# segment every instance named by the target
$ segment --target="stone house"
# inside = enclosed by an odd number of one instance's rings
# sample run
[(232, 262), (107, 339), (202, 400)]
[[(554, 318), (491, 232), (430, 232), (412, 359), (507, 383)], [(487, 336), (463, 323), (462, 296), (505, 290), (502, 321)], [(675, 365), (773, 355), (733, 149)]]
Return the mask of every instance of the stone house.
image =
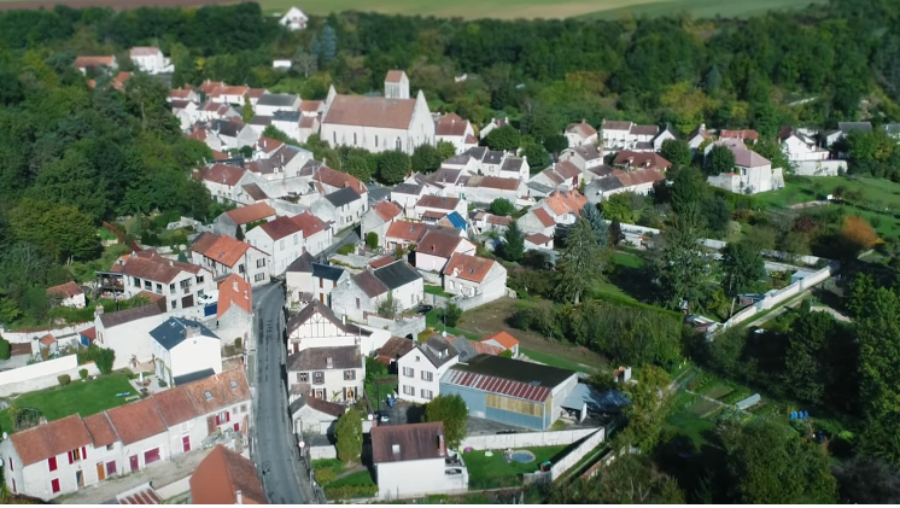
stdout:
[(212, 233), (204, 232), (194, 241), (191, 247), (191, 259), (194, 264), (211, 270), (216, 278), (234, 274), (256, 285), (264, 284), (269, 282), (269, 273), (267, 265), (269, 261), (269, 255), (247, 243), (226, 235), (218, 236)]
[(364, 391), (363, 384), (365, 377), (365, 362), (358, 345), (346, 346), (322, 347), (304, 349), (288, 356), (286, 362), (289, 403), (304, 395), (312, 398), (341, 403), (351, 403), (357, 400)]
[(454, 253), (451, 257), (443, 271), (443, 287), (446, 292), (465, 298), (481, 296), (483, 304), (506, 296), (507, 269), (498, 262), (491, 259), (464, 254)]
[(378, 314), (378, 306), (390, 296), (395, 303), (396, 310), (401, 312), (417, 305), (422, 301), (424, 294), (423, 277), (405, 261), (399, 260), (375, 269), (368, 268), (340, 283), (332, 291), (332, 307), (338, 315), (360, 322), (364, 321), (366, 313)]
[(598, 138), (598, 134), (596, 130), (583, 119), (580, 123), (574, 123), (567, 126), (564, 132), (569, 148), (584, 145), (597, 144)]

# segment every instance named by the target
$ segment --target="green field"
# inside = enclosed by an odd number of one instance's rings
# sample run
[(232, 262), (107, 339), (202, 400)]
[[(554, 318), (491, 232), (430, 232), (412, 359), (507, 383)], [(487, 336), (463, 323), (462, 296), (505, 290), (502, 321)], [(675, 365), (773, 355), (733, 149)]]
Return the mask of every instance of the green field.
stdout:
[[(616, 19), (630, 12), (633, 16), (659, 16), (685, 12), (696, 18), (710, 18), (719, 15), (725, 17), (743, 17), (761, 14), (769, 10), (803, 8), (812, 3), (820, 3), (824, 0), (703, 0), (491, 0), (386, 0), (379, 2), (368, 0), (310, 0), (302, 4), (303, 10), (309, 13), (319, 15), (348, 10), (375, 11), (390, 14), (419, 15), (442, 17), (461, 17), (470, 19), (487, 18), (515, 19), (520, 18), (561, 18), (581, 16), (609, 19)], [(265, 11), (272, 13), (282, 13), (297, 3), (292, 0), (268, 0), (261, 2)]]

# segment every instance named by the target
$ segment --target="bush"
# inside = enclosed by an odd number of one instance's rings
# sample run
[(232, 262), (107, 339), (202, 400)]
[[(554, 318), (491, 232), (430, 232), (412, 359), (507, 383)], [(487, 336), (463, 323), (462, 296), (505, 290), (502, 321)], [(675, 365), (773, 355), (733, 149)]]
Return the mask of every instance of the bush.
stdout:
[(512, 202), (504, 198), (498, 198), (493, 201), (490, 206), (490, 210), (493, 214), (501, 216), (507, 216), (512, 215), (515, 211), (515, 207)]
[(375, 250), (378, 246), (378, 240), (379, 242), (378, 236), (376, 232), (369, 232), (366, 236), (366, 244), (369, 248)]
[(84, 380), (88, 377), (88, 373), (89, 374), (87, 369), (81, 368), (78, 372), (81, 379)]
[(78, 364), (81, 365), (93, 361), (102, 375), (108, 374), (112, 372), (115, 356), (115, 352), (110, 349), (106, 349), (92, 344), (89, 348), (81, 348), (77, 354)]
[(242, 339), (239, 337), (234, 340), (234, 347), (239, 350), (242, 348)]
[(61, 375), (57, 378), (60, 385), (63, 386), (69, 385), (71, 381), (71, 377), (69, 375), (63, 374), (65, 375)]
[(11, 347), (9, 341), (0, 337), (0, 360), (8, 360), (11, 355)]
[(167, 387), (167, 383), (164, 379), (160, 378), (159, 380), (158, 378), (158, 385), (160, 388), (164, 388)]
[(455, 327), (462, 315), (462, 310), (455, 304), (449, 303), (447, 307), (444, 312), (445, 322), (446, 326)]
[(337, 251), (338, 254), (346, 255), (355, 253), (355, 246), (353, 243), (349, 243), (340, 247)]
[(377, 492), (377, 485), (368, 485), (364, 486), (339, 486), (333, 487), (327, 486), (323, 488), (326, 496), (329, 500), (350, 499), (368, 497), (373, 497)]

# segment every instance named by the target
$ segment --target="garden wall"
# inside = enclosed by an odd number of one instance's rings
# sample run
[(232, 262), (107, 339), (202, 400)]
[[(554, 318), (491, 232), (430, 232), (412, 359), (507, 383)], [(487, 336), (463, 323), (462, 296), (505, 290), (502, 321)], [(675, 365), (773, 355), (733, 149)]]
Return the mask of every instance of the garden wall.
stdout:
[(0, 337), (2, 337), (11, 343), (30, 343), (36, 337), (41, 337), (49, 333), (54, 335), (58, 339), (73, 335), (77, 336), (81, 332), (95, 325), (93, 320), (87, 322), (75, 324), (66, 327), (56, 328), (41, 328), (18, 330), (12, 330), (10, 331), (0, 327)]
[(594, 433), (567, 454), (559, 461), (553, 464), (549, 471), (537, 471), (533, 473), (523, 474), (523, 480), (526, 485), (537, 483), (551, 483), (561, 477), (571, 468), (603, 442), (605, 438), (605, 429), (601, 428), (599, 429), (591, 429)]
[(372, 314), (367, 314), (367, 325), (376, 328), (385, 329), (391, 332), (392, 336), (403, 337), (410, 335), (414, 338), (421, 332), (426, 329), (425, 315), (408, 316), (404, 316), (399, 320), (392, 320), (383, 318)]
[(6, 396), (49, 388), (59, 384), (57, 377), (66, 374), (75, 382), (80, 379), (78, 372), (81, 368), (87, 368), (89, 375), (96, 375), (100, 372), (94, 363), (88, 363), (79, 367), (76, 354), (63, 357), (45, 361), (3, 372), (0, 372), (0, 396)]
[[(461, 443), (460, 449), (471, 448), (475, 450), (498, 450), (514, 448), (568, 445), (576, 442), (599, 431), (597, 427), (580, 429), (560, 431), (534, 432), (510, 434), (498, 434), (466, 437)], [(604, 434), (603, 429), (599, 428), (600, 433)]]
[(327, 459), (337, 459), (336, 446), (311, 446), (309, 449), (310, 456), (310, 460)]
[(802, 161), (792, 162), (794, 175), (803, 176), (839, 176), (841, 170), (847, 172), (847, 162), (843, 160), (825, 160), (821, 161)]

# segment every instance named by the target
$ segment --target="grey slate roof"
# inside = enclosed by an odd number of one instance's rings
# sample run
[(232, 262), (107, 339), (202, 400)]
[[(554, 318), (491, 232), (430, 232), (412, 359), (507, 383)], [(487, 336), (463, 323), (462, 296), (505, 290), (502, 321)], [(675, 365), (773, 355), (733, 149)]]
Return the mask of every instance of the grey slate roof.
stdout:
[(484, 159), (485, 156), (489, 151), (487, 147), (473, 147), (468, 149), (465, 153), (471, 156), (480, 161)]
[(332, 362), (330, 369), (362, 369), (362, 359), (359, 347), (355, 346), (323, 347), (309, 348), (288, 356), (285, 368), (289, 371), (301, 371), (324, 370), (328, 369), (328, 357)]
[(256, 115), (250, 120), (249, 124), (254, 125), (263, 126), (267, 126), (271, 124), (273, 118), (272, 116)]
[(285, 122), (289, 122), (294, 123), (299, 122), (301, 115), (300, 111), (276, 111), (273, 116), (273, 121)]
[(422, 191), (425, 185), (419, 184), (401, 183), (394, 187), (393, 192), (404, 194), (419, 195)]
[(314, 277), (337, 282), (344, 272), (344, 269), (337, 267), (314, 262), (312, 265), (312, 271), (313, 277)]
[(393, 290), (422, 278), (418, 271), (412, 268), (404, 261), (399, 260), (375, 270), (374, 274), (389, 290)]
[(243, 128), (243, 124), (219, 119), (215, 119), (210, 124), (213, 131), (221, 135), (224, 135), (230, 137), (237, 137)]
[(483, 162), (489, 164), (498, 164), (502, 161), (504, 156), (504, 152), (500, 151), (488, 151), (484, 157)]
[(315, 262), (315, 258), (308, 251), (305, 252), (288, 266), (286, 270), (287, 272), (306, 273), (313, 273), (313, 265)]
[(199, 328), (200, 335), (218, 340), (220, 339), (211, 331), (199, 322), (185, 319), (172, 317), (154, 329), (150, 331), (150, 335), (163, 347), (167, 350), (171, 350), (187, 339), (187, 334), (188, 328)]
[(288, 107), (292, 106), (297, 101), (298, 97), (292, 94), (268, 94), (268, 93), (261, 96), (257, 101), (257, 105), (269, 106)]
[(210, 368), (175, 377), (173, 380), (174, 385), (178, 386), (210, 377), (215, 375), (215, 371)]
[(324, 199), (328, 200), (331, 204), (338, 208), (352, 202), (360, 199), (360, 197), (351, 187), (345, 187), (326, 195)]
[(508, 157), (503, 163), (500, 170), (505, 171), (518, 172), (521, 168), (524, 161), (523, 159), (516, 157)]
[(458, 352), (440, 335), (434, 335), (418, 346), (417, 350), (423, 354), (437, 369), (452, 359), (458, 356)]

